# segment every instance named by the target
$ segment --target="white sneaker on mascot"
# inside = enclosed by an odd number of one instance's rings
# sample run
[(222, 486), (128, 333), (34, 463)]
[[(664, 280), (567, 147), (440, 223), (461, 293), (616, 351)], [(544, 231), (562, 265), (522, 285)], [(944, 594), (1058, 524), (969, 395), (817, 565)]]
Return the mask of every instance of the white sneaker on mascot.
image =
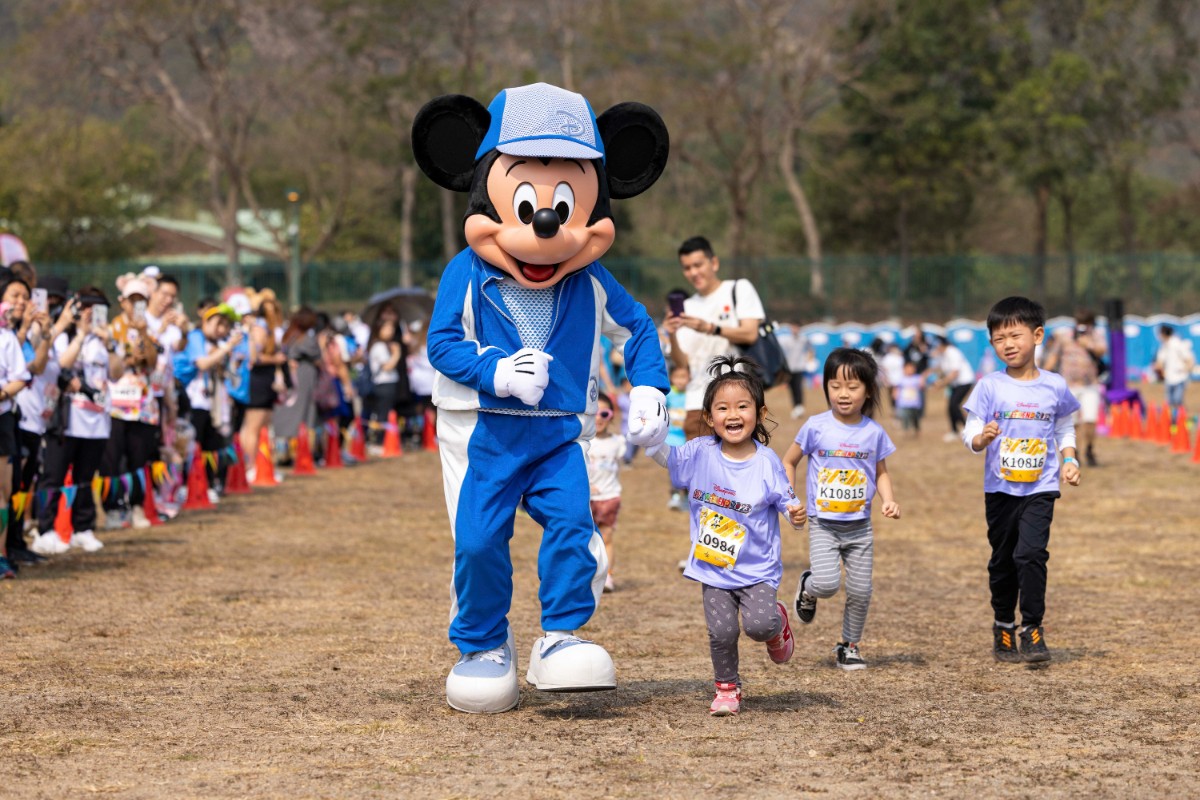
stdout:
[(529, 668), (526, 677), (527, 681), (541, 691), (556, 692), (584, 692), (616, 689), (615, 667), (611, 658), (604, 648), (593, 642), (582, 639), (569, 632), (551, 632), (536, 640), (532, 649)]
[(510, 629), (506, 642), (496, 649), (464, 654), (448, 674), (446, 682), (446, 695), (448, 704), (454, 709), (469, 713), (500, 713), (516, 708), (519, 698), (516, 658), (513, 636)]

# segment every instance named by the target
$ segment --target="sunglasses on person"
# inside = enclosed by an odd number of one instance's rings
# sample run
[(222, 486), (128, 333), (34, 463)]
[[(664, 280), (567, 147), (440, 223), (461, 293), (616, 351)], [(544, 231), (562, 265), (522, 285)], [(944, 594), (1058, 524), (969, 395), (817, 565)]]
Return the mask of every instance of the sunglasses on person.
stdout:
[(613, 417), (613, 411), (609, 409), (601, 409), (597, 411), (597, 417), (600, 419), (605, 420), (609, 419)]

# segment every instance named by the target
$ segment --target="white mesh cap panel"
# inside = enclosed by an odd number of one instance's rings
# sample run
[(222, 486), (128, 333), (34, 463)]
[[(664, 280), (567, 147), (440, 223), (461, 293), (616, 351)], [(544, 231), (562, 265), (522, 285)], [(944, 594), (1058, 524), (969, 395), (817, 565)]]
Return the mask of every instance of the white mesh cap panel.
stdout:
[(599, 158), (603, 155), (597, 147), (596, 133), (587, 104), (582, 96), (544, 83), (539, 83), (506, 90), (505, 108), (499, 134), (498, 150), (513, 155), (549, 157)]

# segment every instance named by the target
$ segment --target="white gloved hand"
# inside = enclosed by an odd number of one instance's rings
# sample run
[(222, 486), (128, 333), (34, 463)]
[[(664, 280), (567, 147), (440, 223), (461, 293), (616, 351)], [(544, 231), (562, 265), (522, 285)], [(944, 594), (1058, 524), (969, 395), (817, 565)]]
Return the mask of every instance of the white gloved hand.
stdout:
[(663, 442), (667, 436), (669, 425), (665, 404), (665, 395), (658, 389), (648, 386), (638, 386), (631, 389), (628, 416), (628, 426), (629, 442), (634, 445), (650, 448)]
[(528, 348), (523, 348), (512, 355), (501, 359), (497, 364), (494, 375), (494, 394), (501, 398), (512, 396), (531, 406), (536, 406), (540, 401), (549, 382), (548, 364), (554, 357), (544, 352)]

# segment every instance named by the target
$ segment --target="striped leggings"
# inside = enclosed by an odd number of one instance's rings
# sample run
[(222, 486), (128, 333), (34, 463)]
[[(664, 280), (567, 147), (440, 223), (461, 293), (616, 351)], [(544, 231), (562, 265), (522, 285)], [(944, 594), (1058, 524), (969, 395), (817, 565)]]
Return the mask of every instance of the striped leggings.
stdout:
[(844, 641), (855, 643), (861, 641), (872, 593), (873, 547), (873, 534), (870, 519), (841, 522), (809, 518), (811, 573), (803, 588), (805, 594), (819, 599), (830, 598), (838, 591), (841, 577), (841, 563), (845, 564), (846, 571), (845, 592), (846, 596), (842, 634)]

